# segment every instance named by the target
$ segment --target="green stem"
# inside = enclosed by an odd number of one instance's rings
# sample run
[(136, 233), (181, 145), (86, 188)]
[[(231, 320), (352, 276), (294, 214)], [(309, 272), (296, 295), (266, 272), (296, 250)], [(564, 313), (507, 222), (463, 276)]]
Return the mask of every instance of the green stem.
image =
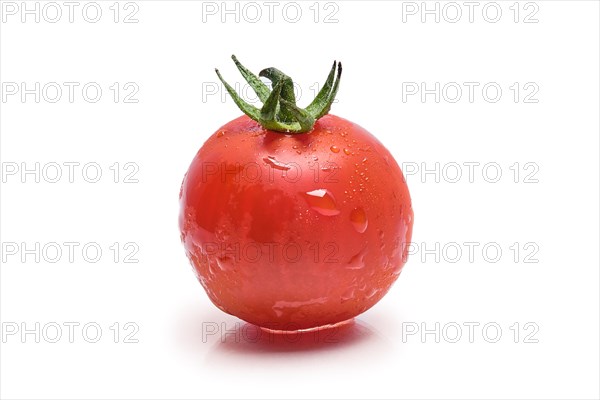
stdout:
[[(305, 109), (299, 108), (296, 104), (293, 82), (291, 78), (276, 68), (266, 68), (259, 73), (259, 77), (265, 77), (271, 81), (272, 91), (255, 75), (243, 66), (234, 55), (232, 58), (241, 74), (255, 92), (263, 104), (262, 109), (246, 103), (222, 77), (218, 70), (216, 70), (217, 75), (236, 104), (244, 113), (267, 129), (280, 132), (291, 133), (302, 133), (311, 131), (317, 120), (328, 113), (337, 93), (342, 71), (342, 64), (334, 61), (332, 68), (323, 87), (309, 106)], [(337, 77), (335, 73), (337, 69)]]

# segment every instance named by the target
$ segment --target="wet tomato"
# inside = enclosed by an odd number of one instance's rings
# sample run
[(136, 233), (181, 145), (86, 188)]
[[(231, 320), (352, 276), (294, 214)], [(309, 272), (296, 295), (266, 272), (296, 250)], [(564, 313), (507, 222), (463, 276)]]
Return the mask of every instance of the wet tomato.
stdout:
[[(335, 86), (329, 74), (329, 97), (321, 97), (325, 110), (306, 108), (314, 119), (308, 128), (297, 121), (303, 117), (283, 119), (282, 109), (290, 106), (292, 99), (283, 94), (286, 76), (269, 76), (273, 83), (273, 91), (267, 91), (235, 60), (240, 70), (258, 93), (263, 90), (263, 109), (256, 114), (244, 115), (224, 125), (210, 136), (195, 156), (183, 181), (180, 196), (180, 230), (185, 249), (198, 278), (213, 303), (222, 310), (258, 326), (280, 330), (292, 330), (313, 328), (348, 320), (370, 308), (384, 296), (398, 277), (405, 263), (412, 232), (413, 214), (409, 192), (401, 170), (389, 151), (365, 129), (347, 120), (327, 113), (339, 81), (339, 72)], [(272, 121), (267, 121), (270, 98), (277, 95), (278, 103)], [(248, 114), (247, 103), (240, 107)]]

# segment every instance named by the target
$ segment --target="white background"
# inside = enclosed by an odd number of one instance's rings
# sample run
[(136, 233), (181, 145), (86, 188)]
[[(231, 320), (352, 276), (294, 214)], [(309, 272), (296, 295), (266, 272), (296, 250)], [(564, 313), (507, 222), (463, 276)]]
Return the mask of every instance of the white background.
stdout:
[[(465, 398), (599, 398), (599, 197), (599, 3), (592, 1), (497, 2), (502, 14), (494, 24), (496, 6), (480, 2), (469, 22), (469, 8), (459, 1), (462, 19), (452, 24), (456, 8), (439, 2), (439, 23), (433, 14), (421, 22), (421, 3), (344, 1), (326, 3), (300, 2), (301, 19), (293, 24), (294, 10), (280, 1), (270, 23), (267, 5), (257, 2), (263, 18), (253, 24), (256, 10), (238, 3), (238, 12), (221, 21), (222, 3), (141, 1), (120, 5), (116, 24), (113, 1), (98, 2), (103, 16), (94, 24), (82, 17), (83, 1), (75, 9), (72, 24), (61, 1), (62, 20), (51, 24), (56, 11), (47, 7), (38, 24), (32, 14), (21, 22), (21, 3), (3, 2), (0, 46), (2, 187), (1, 198), (1, 317), (2, 325), (0, 395), (4, 398), (202, 398), (206, 397)], [(251, 343), (243, 334), (207, 335), (207, 327), (234, 330), (241, 322), (212, 306), (192, 272), (180, 243), (177, 222), (179, 185), (191, 159), (204, 140), (220, 126), (241, 114), (230, 99), (206, 92), (216, 83), (215, 66), (231, 82), (243, 82), (229, 57), (233, 53), (253, 72), (274, 65), (293, 77), (302, 91), (299, 103), (304, 106), (314, 94), (309, 87), (324, 80), (333, 59), (344, 61), (344, 75), (333, 113), (357, 122), (378, 137), (405, 168), (415, 211), (414, 241), (418, 246), (391, 292), (375, 307), (359, 317), (348, 335), (313, 345)], [(65, 85), (62, 98), (53, 104), (54, 92), (25, 95), (7, 93), (24, 82), (29, 89), (51, 83), (77, 82), (72, 103)], [(53, 264), (53, 254), (23, 254), (23, 245), (33, 249), (37, 241), (41, 248), (49, 243), (79, 242), (71, 263), (66, 252)], [(427, 89), (462, 86), (462, 97), (454, 104), (455, 92), (411, 96), (405, 91), (423, 82)], [(87, 183), (81, 169), (85, 163), (98, 163), (103, 174), (98, 183)], [(97, 243), (104, 253), (97, 263), (85, 261), (80, 250), (87, 243)], [(104, 90), (95, 104), (82, 97), (81, 88), (92, 81)], [(54, 184), (55, 163), (78, 162), (72, 184), (65, 165), (62, 178)], [(93, 344), (81, 331), (86, 322), (102, 327), (102, 336)], [(483, 97), (481, 88), (489, 82), (503, 90), (498, 101)], [(22, 166), (33, 169), (40, 162), (40, 183), (34, 174), (21, 176)], [(124, 96), (137, 86), (136, 103), (124, 103)], [(124, 256), (137, 246), (136, 263), (124, 263)], [(21, 337), (22, 328), (33, 330), (40, 323), (39, 344), (33, 332)], [(71, 344), (66, 322), (78, 323)], [(471, 103), (465, 82), (477, 82)], [(464, 242), (478, 242), (471, 259)], [(54, 344), (55, 324), (62, 326), (62, 337)], [(438, 162), (439, 174), (421, 174), (423, 168), (434, 169)], [(124, 17), (135, 11), (136, 23), (124, 23)], [(111, 86), (117, 81), (120, 89), (116, 104)], [(121, 249), (115, 263), (112, 245), (117, 241)], [(457, 165), (461, 166), (462, 178), (453, 184)], [(478, 324), (470, 341), (468, 323)], [(130, 171), (138, 183), (123, 182)], [(458, 324), (463, 335), (453, 344)], [(114, 162), (121, 171), (115, 184)], [(476, 165), (470, 180), (467, 165)], [(493, 184), (498, 168), (503, 175)], [(515, 81), (520, 89), (515, 102)]]

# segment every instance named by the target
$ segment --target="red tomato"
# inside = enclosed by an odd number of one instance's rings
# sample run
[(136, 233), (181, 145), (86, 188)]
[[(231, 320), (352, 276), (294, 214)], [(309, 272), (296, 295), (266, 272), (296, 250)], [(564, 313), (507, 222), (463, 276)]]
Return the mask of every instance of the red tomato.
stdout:
[(409, 192), (401, 170), (389, 151), (373, 136), (360, 126), (334, 115), (326, 115), (317, 120), (310, 132), (290, 134), (268, 130), (247, 116), (242, 116), (224, 125), (208, 139), (193, 159), (181, 187), (179, 224), (185, 249), (198, 278), (213, 303), (222, 310), (258, 326), (281, 330), (292, 330), (313, 328), (348, 320), (370, 308), (385, 295), (399, 275), (405, 262), (412, 232), (413, 214)]

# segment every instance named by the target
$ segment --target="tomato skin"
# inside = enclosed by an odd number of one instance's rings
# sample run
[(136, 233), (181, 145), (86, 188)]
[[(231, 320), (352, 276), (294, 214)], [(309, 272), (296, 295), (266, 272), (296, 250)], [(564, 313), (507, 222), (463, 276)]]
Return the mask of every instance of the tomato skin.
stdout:
[(354, 317), (373, 306), (385, 295), (402, 270), (412, 234), (413, 214), (408, 188), (400, 168), (390, 153), (375, 137), (359, 126), (342, 118), (330, 114), (319, 119), (310, 133), (288, 135), (266, 130), (247, 116), (242, 116), (224, 125), (208, 139), (193, 159), (181, 186), (179, 226), (187, 255), (211, 301), (222, 310), (256, 325), (281, 330), (306, 329), (340, 322)]

